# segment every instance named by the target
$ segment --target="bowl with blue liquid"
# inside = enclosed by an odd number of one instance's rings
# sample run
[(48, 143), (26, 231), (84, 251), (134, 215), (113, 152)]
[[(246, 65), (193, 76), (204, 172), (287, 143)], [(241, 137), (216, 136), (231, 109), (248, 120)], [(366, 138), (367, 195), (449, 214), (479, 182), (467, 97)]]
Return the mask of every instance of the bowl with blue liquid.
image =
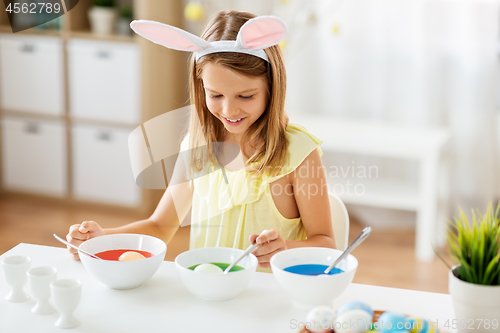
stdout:
[(335, 249), (316, 247), (303, 247), (286, 250), (278, 253), (271, 258), (270, 263), (273, 273), (277, 281), (292, 300), (294, 306), (304, 310), (308, 310), (321, 305), (333, 307), (333, 302), (347, 287), (352, 282), (358, 266), (358, 262), (356, 258), (350, 254), (343, 260), (328, 274), (322, 273), (344, 252)]

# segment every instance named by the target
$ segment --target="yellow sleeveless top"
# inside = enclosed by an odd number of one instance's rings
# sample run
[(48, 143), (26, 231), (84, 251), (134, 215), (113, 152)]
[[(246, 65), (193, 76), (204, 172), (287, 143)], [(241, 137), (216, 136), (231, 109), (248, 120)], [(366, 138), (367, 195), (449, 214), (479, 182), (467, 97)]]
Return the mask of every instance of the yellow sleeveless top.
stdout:
[[(282, 216), (275, 205), (270, 190), (270, 183), (294, 171), (315, 148), (322, 154), (319, 146), (323, 141), (312, 134), (304, 127), (293, 124), (288, 124), (286, 131), (288, 146), (286, 162), (278, 174), (273, 176), (263, 175), (259, 177), (253, 177), (243, 169), (234, 172), (225, 170), (228, 182), (228, 185), (224, 179), (223, 171), (219, 169), (193, 180), (193, 193), (191, 217), (190, 249), (205, 247), (227, 247), (245, 249), (250, 245), (248, 237), (252, 234), (259, 234), (265, 229), (276, 229), (285, 240), (306, 240), (305, 230), (300, 218), (289, 219)], [(183, 142), (182, 147), (187, 144), (187, 137)], [(259, 269), (259, 271), (270, 271), (270, 269)]]

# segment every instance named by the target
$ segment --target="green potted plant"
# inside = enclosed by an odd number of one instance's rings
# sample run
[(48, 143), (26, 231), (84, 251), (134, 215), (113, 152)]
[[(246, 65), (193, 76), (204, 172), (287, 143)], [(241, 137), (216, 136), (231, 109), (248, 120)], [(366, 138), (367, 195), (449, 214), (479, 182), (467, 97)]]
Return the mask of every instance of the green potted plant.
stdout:
[(468, 219), (465, 213), (460, 209), (459, 216), (449, 223), (446, 238), (446, 244), (449, 255), (456, 265), (452, 267), (440, 255), (440, 257), (450, 269), (449, 274), (449, 291), (452, 297), (456, 321), (450, 324), (451, 328), (456, 328), (460, 332), (465, 332), (473, 327), (483, 332), (500, 332), (500, 220), (499, 216), (500, 203), (495, 210), (490, 202), (485, 214), (472, 211), (472, 218)]
[(92, 32), (98, 34), (104, 35), (113, 33), (116, 17), (115, 0), (92, 0), (93, 6), (89, 10), (88, 14)]
[(130, 27), (130, 24), (133, 19), (133, 10), (131, 5), (122, 5), (119, 9), (119, 17), (117, 23), (117, 33), (120, 35), (131, 35), (132, 31)]

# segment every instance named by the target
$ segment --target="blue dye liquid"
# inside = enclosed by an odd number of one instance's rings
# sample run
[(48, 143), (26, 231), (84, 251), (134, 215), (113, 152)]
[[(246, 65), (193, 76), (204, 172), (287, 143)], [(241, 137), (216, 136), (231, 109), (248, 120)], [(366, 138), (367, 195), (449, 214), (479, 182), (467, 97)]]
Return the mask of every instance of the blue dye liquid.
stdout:
[[(324, 272), (328, 267), (327, 265), (313, 264), (303, 264), (301, 265), (296, 265), (288, 267), (284, 269), (285, 271), (297, 274), (308, 275), (317, 275), (324, 274)], [(335, 267), (327, 274), (330, 275), (336, 274), (344, 272), (344, 271), (336, 267)]]

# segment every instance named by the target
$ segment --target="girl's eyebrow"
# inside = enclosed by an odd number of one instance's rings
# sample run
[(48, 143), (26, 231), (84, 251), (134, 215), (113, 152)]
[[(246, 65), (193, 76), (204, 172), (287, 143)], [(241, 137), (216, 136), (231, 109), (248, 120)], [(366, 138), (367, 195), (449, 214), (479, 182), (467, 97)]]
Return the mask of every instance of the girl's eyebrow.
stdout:
[[(251, 88), (253, 89), (248, 89), (244, 91), (238, 93), (238, 94), (242, 94), (251, 92), (255, 92), (259, 90), (259, 88)], [(214, 93), (216, 93), (218, 92), (214, 90), (205, 86), (204, 89)]]

